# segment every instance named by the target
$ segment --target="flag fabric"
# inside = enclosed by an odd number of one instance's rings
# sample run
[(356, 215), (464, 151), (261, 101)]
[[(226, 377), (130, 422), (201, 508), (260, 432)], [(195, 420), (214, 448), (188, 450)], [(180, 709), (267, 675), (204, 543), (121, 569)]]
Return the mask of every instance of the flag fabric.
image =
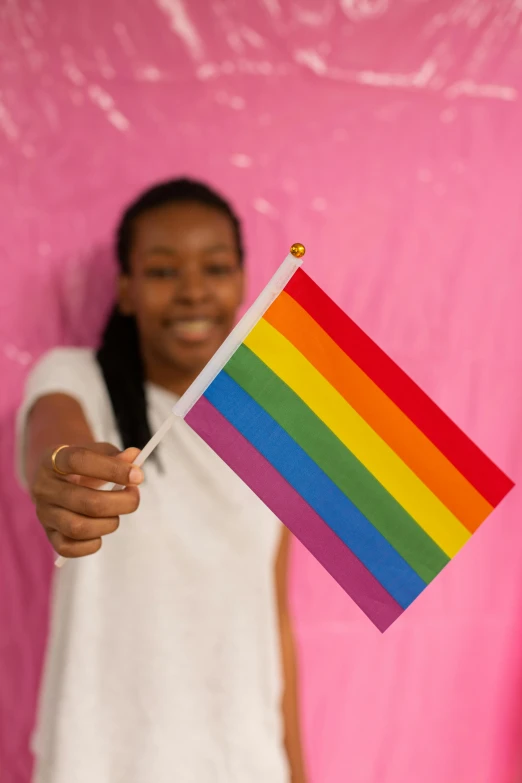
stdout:
[(255, 303), (221, 352), (174, 409), (300, 540), (382, 632), (394, 622), (457, 553), (512, 487), (514, 483), (465, 435), (397, 364), (364, 333), (289, 256), (276, 284)]

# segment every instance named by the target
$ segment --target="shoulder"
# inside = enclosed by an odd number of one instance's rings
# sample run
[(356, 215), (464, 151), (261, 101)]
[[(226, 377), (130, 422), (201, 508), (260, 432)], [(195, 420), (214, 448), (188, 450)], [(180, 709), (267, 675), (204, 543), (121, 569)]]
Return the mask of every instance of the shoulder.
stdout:
[(65, 375), (75, 375), (80, 372), (83, 375), (89, 374), (97, 377), (100, 373), (94, 350), (88, 348), (78, 347), (57, 347), (44, 354), (36, 361), (31, 370), (28, 377), (28, 383), (36, 377), (42, 379), (48, 377), (58, 378)]
[(101, 391), (104, 387), (103, 377), (94, 350), (87, 348), (65, 347), (57, 347), (46, 353), (38, 359), (31, 369), (26, 380), (24, 398), (41, 396), (45, 394), (62, 393), (83, 397), (86, 393), (95, 393)]
[(52, 394), (65, 394), (77, 400), (80, 404), (91, 425), (92, 431), (97, 432), (101, 418), (105, 419), (110, 403), (102, 373), (94, 350), (81, 347), (57, 347), (40, 357), (30, 370), (25, 386), (22, 403), (19, 413), (19, 421), (24, 424), (28, 413), (39, 398)]
[(89, 400), (106, 396), (106, 388), (101, 369), (97, 360), (96, 353), (93, 349), (81, 347), (57, 347), (47, 352), (38, 359), (29, 372), (25, 386), (24, 401), (29, 404), (38, 398), (47, 394), (59, 393), (68, 394), (83, 403)]

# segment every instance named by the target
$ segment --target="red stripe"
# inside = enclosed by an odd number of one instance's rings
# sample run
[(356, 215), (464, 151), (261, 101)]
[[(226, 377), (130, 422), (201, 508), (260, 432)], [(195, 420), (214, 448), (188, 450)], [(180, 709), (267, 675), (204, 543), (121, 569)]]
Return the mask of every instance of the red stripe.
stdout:
[(496, 506), (515, 485), (454, 423), (387, 354), (347, 316), (303, 270), (299, 268), (284, 290), (307, 311), (310, 315), (353, 361), (358, 365), (431, 441), (492, 506)]

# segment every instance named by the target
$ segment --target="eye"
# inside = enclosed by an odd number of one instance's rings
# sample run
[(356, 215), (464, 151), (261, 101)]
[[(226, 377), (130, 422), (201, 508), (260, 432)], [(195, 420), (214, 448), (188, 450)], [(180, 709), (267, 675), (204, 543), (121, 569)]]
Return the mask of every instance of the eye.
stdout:
[(178, 277), (178, 270), (172, 267), (157, 266), (159, 267), (150, 267), (145, 271), (145, 275), (147, 278), (160, 279), (172, 279)]
[(206, 264), (205, 269), (206, 273), (212, 276), (226, 276), (232, 274), (234, 271), (234, 267), (230, 263), (224, 262), (217, 262), (217, 261)]

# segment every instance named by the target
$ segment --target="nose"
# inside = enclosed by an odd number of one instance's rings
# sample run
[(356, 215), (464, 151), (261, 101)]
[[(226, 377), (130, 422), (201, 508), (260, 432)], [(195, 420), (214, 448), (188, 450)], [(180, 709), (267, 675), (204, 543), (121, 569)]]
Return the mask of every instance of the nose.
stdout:
[(205, 277), (199, 269), (191, 267), (187, 265), (183, 270), (178, 279), (178, 284), (176, 287), (176, 293), (175, 297), (178, 302), (186, 304), (195, 304), (205, 300), (208, 296), (208, 286)]

